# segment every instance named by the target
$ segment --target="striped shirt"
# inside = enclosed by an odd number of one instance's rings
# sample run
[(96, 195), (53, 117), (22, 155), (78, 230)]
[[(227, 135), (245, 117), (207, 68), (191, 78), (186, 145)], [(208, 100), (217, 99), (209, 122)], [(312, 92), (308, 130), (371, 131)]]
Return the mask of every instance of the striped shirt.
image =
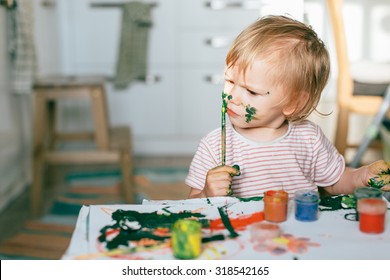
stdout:
[[(233, 177), (232, 186), (234, 196), (243, 197), (262, 196), (265, 191), (283, 189), (291, 195), (298, 189), (314, 189), (333, 185), (340, 179), (345, 167), (344, 157), (338, 153), (336, 149), (323, 133), (319, 126), (306, 120), (297, 124), (290, 124), (286, 134), (270, 142), (255, 142), (245, 138), (236, 132), (229, 122), (226, 127), (226, 165), (240, 165), (241, 175)], [(219, 128), (211, 132), (202, 139), (191, 163), (186, 183), (189, 187), (202, 190), (204, 186), (207, 172), (214, 167), (221, 165), (221, 129)]]

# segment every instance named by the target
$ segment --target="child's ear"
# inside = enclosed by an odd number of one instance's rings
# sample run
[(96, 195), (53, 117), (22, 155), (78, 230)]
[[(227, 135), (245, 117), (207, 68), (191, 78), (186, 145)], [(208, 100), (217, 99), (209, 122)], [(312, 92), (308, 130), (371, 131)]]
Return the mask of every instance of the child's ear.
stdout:
[(298, 114), (304, 109), (308, 101), (308, 96), (307, 92), (300, 92), (300, 93), (296, 95), (291, 103), (286, 105), (286, 106), (283, 110), (283, 114), (287, 117)]

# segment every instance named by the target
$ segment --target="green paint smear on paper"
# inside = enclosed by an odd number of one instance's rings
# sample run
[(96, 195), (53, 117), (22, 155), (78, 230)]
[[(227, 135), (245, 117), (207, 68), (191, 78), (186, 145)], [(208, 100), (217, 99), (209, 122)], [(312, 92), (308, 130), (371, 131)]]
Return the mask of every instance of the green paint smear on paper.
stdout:
[(335, 196), (321, 197), (319, 205), (322, 206), (318, 209), (321, 211), (335, 211), (343, 209), (354, 209), (355, 207), (355, 199), (353, 195), (337, 195), (339, 196)]
[(242, 198), (237, 197), (238, 200), (242, 202), (256, 201), (260, 201), (264, 199), (263, 198), (262, 196), (255, 196), (257, 197)]
[[(104, 227), (100, 230), (100, 234), (98, 238), (98, 242), (105, 243), (108, 250), (112, 250), (121, 246), (128, 247), (130, 241), (139, 241), (142, 239), (151, 239), (156, 241), (165, 242), (171, 238), (171, 233), (164, 235), (157, 235), (154, 233), (157, 228), (166, 228), (170, 229), (175, 222), (181, 219), (187, 219), (199, 222), (203, 228), (208, 228), (210, 222), (202, 213), (194, 213), (189, 211), (185, 211), (178, 213), (172, 213), (166, 208), (164, 208), (165, 213), (157, 213), (157, 211), (149, 213), (141, 213), (136, 211), (119, 209), (112, 213), (113, 224)], [(225, 226), (228, 225), (227, 229), (230, 233), (230, 236), (239, 236), (234, 231), (231, 225), (226, 210), (221, 214), (221, 218)], [(221, 234), (217, 234), (201, 238), (203, 243), (211, 242), (213, 241), (224, 240), (225, 236)], [(112, 231), (118, 231), (117, 235), (111, 239), (109, 236)], [(137, 252), (137, 248), (128, 248), (127, 253)], [(152, 247), (155, 245), (151, 245), (148, 247)]]
[(216, 241), (220, 241), (225, 240), (225, 236), (221, 234), (217, 234), (219, 235), (215, 235), (207, 237), (202, 237), (202, 243), (206, 243)]
[(321, 211), (333, 211), (343, 209), (341, 204), (342, 198), (342, 196), (330, 196), (328, 197), (321, 197), (319, 205), (322, 206), (318, 209)]
[[(106, 242), (106, 248), (110, 250), (117, 248), (121, 245), (128, 246), (128, 241), (138, 241), (144, 238), (152, 239), (158, 241), (164, 241), (170, 238), (170, 235), (157, 235), (152, 232), (158, 228), (170, 228), (178, 219), (191, 219), (196, 220), (201, 223), (202, 227), (208, 227), (209, 222), (202, 213), (193, 213), (189, 211), (184, 211), (180, 213), (171, 213), (165, 207), (166, 214), (159, 214), (157, 211), (149, 213), (140, 213), (136, 211), (127, 211), (119, 209), (112, 213), (112, 218), (115, 222), (114, 224), (103, 227), (100, 231), (101, 235), (97, 238), (101, 242)], [(111, 240), (107, 240), (107, 233), (113, 230), (117, 230), (120, 232)]]
[(231, 239), (239, 236), (235, 231), (232, 225), (231, 224), (230, 220), (228, 216), (227, 210), (227, 206), (221, 206), (223, 207), (218, 207), (218, 210), (221, 217), (222, 222), (227, 230), (229, 231)]

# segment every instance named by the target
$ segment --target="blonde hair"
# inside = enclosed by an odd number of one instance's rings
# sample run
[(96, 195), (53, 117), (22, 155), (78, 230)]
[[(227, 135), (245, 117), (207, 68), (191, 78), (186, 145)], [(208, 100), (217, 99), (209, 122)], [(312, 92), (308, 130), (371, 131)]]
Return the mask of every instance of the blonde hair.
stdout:
[(240, 33), (233, 43), (226, 57), (226, 64), (228, 68), (236, 66), (245, 73), (255, 60), (260, 59), (270, 62), (273, 67), (268, 76), (273, 82), (283, 86), (284, 89), (290, 93), (286, 100), (286, 106), (294, 108), (293, 112), (286, 117), (289, 121), (294, 122), (302, 120), (308, 117), (316, 108), (320, 99), (323, 90), (328, 80), (330, 72), (330, 61), (328, 52), (324, 44), (312, 28), (299, 21), (283, 16), (266, 16), (253, 23)]

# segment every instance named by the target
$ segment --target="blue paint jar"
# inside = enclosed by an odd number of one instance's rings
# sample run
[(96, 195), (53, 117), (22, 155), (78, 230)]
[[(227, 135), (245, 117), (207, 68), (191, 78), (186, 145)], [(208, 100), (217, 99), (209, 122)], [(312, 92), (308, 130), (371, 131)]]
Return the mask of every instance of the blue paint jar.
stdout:
[(295, 204), (295, 216), (296, 220), (301, 221), (309, 222), (311, 221), (315, 221), (318, 219), (318, 215), (319, 195), (317, 191), (309, 190), (299, 190), (295, 192), (295, 196), (294, 200)]

